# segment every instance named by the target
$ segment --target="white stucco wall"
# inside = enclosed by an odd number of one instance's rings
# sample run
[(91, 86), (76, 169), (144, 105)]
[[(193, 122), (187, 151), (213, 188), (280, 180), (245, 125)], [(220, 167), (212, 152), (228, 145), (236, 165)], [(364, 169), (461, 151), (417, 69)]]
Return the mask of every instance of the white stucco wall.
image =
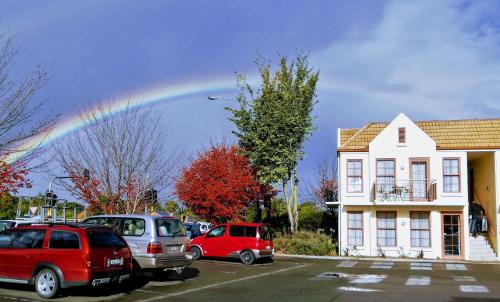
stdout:
[[(412, 248), (410, 242), (410, 211), (427, 211), (431, 213), (431, 247), (422, 249), (426, 258), (442, 258), (442, 237), (441, 212), (463, 212), (463, 235), (464, 247), (463, 254), (465, 259), (469, 259), (468, 223), (467, 151), (460, 151), (436, 150), (436, 142), (403, 114), (399, 114), (369, 145), (369, 152), (339, 152), (339, 159), (339, 195), (342, 208), (340, 219), (341, 228), (340, 233), (341, 244), (340, 249), (342, 254), (347, 247), (347, 211), (363, 211), (364, 237), (364, 245), (357, 247), (358, 253), (365, 256), (378, 256), (377, 245), (377, 230), (376, 211), (396, 211), (398, 216), (397, 223), (397, 247), (391, 248), (383, 248), (387, 256), (399, 257), (401, 247), (406, 256), (414, 257), (419, 254), (420, 248)], [(423, 201), (399, 201), (388, 204), (375, 204), (371, 199), (371, 189), (376, 177), (376, 160), (386, 158), (395, 158), (396, 180), (410, 180), (410, 158), (429, 158), (429, 179), (436, 180), (437, 192), (437, 199), (431, 202)], [(461, 191), (457, 193), (443, 193), (443, 158), (452, 157), (460, 159)], [(347, 163), (348, 159), (361, 159), (363, 163), (363, 193), (347, 193)], [(406, 128), (406, 143), (401, 145), (398, 141), (398, 130), (401, 126)], [(500, 153), (496, 154), (497, 169), (500, 169)]]
[[(377, 243), (377, 226), (376, 211), (393, 211), (397, 212), (396, 247), (381, 247), (387, 257), (402, 257), (401, 250), (406, 257), (417, 257), (422, 249), (424, 253), (424, 257), (428, 259), (435, 259), (443, 257), (442, 252), (442, 212), (459, 212), (463, 214), (463, 226), (464, 234), (468, 234), (467, 221), (462, 207), (402, 207), (398, 206), (394, 207), (376, 206), (348, 206), (343, 208), (341, 215), (342, 227), (343, 231), (341, 237), (341, 249), (342, 255), (347, 247), (353, 252), (353, 247), (347, 246), (347, 214), (351, 211), (363, 211), (363, 246), (356, 246), (356, 254), (362, 256), (380, 256)], [(427, 248), (415, 247), (411, 247), (411, 240), (410, 233), (411, 229), (410, 218), (410, 212), (419, 211), (430, 212), (431, 240), (431, 246)], [(465, 259), (469, 259), (468, 242), (468, 236), (464, 236), (464, 255)]]

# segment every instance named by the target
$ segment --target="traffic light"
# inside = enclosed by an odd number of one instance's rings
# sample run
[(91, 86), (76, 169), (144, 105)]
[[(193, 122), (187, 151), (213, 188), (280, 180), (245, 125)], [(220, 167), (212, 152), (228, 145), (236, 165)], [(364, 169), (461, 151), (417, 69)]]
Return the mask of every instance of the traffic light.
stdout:
[(57, 195), (52, 192), (53, 191), (47, 191), (45, 195), (45, 205), (48, 206), (52, 207), (57, 205)]
[(53, 193), (51, 191), (47, 191), (45, 195), (45, 204), (46, 206), (50, 206), (52, 201), (52, 197)]
[(88, 181), (90, 178), (90, 173), (89, 169), (85, 169), (87, 168), (83, 169), (83, 176), (84, 180)]
[(156, 203), (157, 201), (157, 190), (153, 189), (150, 189), (145, 191), (144, 196), (145, 201), (149, 203)]

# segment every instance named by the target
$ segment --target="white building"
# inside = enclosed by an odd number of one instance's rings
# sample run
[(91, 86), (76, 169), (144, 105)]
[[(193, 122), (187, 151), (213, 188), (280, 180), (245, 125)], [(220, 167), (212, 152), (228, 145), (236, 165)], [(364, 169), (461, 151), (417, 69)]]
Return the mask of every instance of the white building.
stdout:
[[(499, 243), (497, 222), (500, 218), (499, 206), (500, 200), (500, 119), (433, 121), (412, 122), (405, 114), (401, 114), (389, 123), (369, 123), (359, 129), (338, 129), (339, 192), (340, 214), (340, 250), (342, 254), (370, 256), (400, 256), (449, 259), (484, 260), (498, 260)], [(476, 239), (469, 235), (469, 205), (473, 200), (479, 201), (485, 210), (488, 223), (487, 231)]]

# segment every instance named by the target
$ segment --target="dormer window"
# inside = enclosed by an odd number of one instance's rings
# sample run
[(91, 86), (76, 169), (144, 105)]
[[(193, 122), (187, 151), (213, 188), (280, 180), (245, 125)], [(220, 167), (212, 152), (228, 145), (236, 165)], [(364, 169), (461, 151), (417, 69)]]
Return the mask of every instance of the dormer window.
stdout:
[(406, 142), (406, 128), (402, 127), (398, 128), (398, 140), (399, 144), (405, 144)]

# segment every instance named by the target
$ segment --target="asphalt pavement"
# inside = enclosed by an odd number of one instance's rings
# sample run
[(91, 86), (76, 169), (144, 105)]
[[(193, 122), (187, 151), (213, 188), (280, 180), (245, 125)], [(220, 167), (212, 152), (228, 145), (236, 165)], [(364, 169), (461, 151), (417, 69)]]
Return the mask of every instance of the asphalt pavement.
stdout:
[[(180, 276), (176, 274), (166, 274), (124, 286), (66, 289), (56, 301), (67, 301), (71, 302), (90, 301), (160, 302), (165, 301), (235, 301), (239, 302), (252, 301), (391, 301), (460, 301), (489, 302), (500, 301), (500, 264), (460, 263), (429, 262), (422, 260), (401, 262), (388, 259), (369, 260), (355, 259), (324, 260), (276, 257), (274, 262), (261, 263), (251, 266), (245, 266), (235, 261), (202, 260), (196, 262)], [(6, 284), (0, 283), (0, 301), (41, 301), (32, 287)]]

